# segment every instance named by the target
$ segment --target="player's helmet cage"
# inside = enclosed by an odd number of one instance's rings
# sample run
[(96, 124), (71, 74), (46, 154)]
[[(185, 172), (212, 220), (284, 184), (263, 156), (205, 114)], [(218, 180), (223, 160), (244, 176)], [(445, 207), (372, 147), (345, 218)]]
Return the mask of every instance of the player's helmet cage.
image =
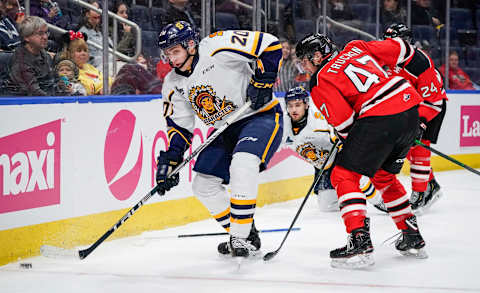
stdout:
[(287, 105), (289, 101), (300, 100), (307, 104), (309, 103), (309, 94), (305, 89), (305, 88), (301, 86), (296, 86), (298, 87), (294, 87), (288, 90), (284, 98), (285, 104)]
[(164, 27), (159, 34), (158, 39), (158, 45), (160, 48), (161, 52), (178, 44), (181, 44), (185, 49), (188, 48), (188, 41), (193, 40), (196, 46), (199, 42), (199, 35), (191, 24), (185, 21), (177, 21), (177, 22), (169, 24)]
[(412, 42), (413, 36), (412, 31), (405, 25), (401, 23), (394, 23), (389, 26), (385, 31), (383, 35), (383, 39), (399, 37), (410, 43)]
[(306, 57), (313, 63), (313, 59), (315, 52), (320, 51), (323, 60), (327, 59), (329, 60), (338, 54), (338, 49), (334, 42), (328, 37), (320, 33), (316, 33), (305, 37), (296, 45), (296, 55), (301, 61)]

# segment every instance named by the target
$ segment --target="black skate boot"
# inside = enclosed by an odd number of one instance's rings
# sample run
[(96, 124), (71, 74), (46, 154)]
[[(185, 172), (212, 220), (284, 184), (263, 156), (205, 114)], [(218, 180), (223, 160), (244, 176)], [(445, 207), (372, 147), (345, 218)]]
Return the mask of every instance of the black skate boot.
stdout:
[(387, 207), (385, 205), (383, 201), (382, 199), (382, 201), (376, 204), (374, 204), (374, 207), (379, 210), (385, 213), (388, 213)]
[[(260, 249), (261, 245), (261, 241), (258, 234), (258, 231), (255, 226), (254, 222), (253, 221), (252, 226), (249, 235), (246, 239), (247, 244), (249, 244), (253, 246), (257, 251)], [(220, 254), (225, 255), (230, 254), (232, 253), (231, 244), (231, 239), (227, 242), (223, 242), (219, 244), (217, 249)]]
[(432, 180), (428, 182), (427, 188), (425, 192), (419, 192), (413, 191), (411, 197), (410, 202), (412, 209), (418, 213), (422, 213), (423, 211), (427, 209), (440, 198), (442, 194), (440, 190), (440, 186), (436, 180), (432, 178)]
[(437, 181), (436, 181), (434, 177), (428, 184), (428, 188), (427, 189), (428, 193), (425, 198), (425, 202), (424, 207), (426, 209), (432, 206), (441, 196), (442, 195), (441, 188)]
[(405, 222), (408, 228), (402, 231), (402, 233), (396, 241), (395, 247), (402, 255), (407, 256), (412, 256), (416, 258), (427, 258), (428, 256), (425, 251), (425, 242), (422, 237), (419, 231), (417, 223), (416, 217), (417, 216), (413, 215), (406, 219)]
[(362, 268), (370, 266), (374, 264), (373, 254), (373, 246), (370, 238), (369, 227), (369, 218), (365, 218), (364, 223), (364, 227), (358, 228), (352, 231), (349, 235), (347, 241), (348, 241), (346, 246), (330, 251), (331, 266), (337, 268)]
[(412, 210), (416, 211), (423, 208), (425, 204), (426, 190), (425, 192), (421, 192), (413, 191), (410, 198), (410, 203)]

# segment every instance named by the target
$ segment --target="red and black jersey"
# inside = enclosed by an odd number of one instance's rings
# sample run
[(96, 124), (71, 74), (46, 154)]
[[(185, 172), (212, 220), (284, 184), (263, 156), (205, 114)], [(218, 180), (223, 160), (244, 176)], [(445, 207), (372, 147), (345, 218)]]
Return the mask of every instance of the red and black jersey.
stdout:
[(381, 66), (387, 66), (391, 74), (402, 76), (410, 82), (421, 96), (423, 100), (419, 107), (419, 111), (420, 117), (424, 117), (428, 121), (434, 118), (442, 109), (443, 100), (447, 100), (447, 98), (441, 75), (436, 69), (432, 60), (426, 53), (419, 49), (412, 46), (407, 42), (400, 38), (390, 38), (380, 41), (364, 42), (362, 47), (369, 51), (374, 58), (379, 62)]
[(363, 41), (352, 41), (346, 47), (319, 70), (313, 78), (311, 86), (311, 95), (315, 104), (327, 120), (338, 132), (341, 136), (346, 137), (355, 120), (363, 117), (393, 115), (407, 110), (421, 103), (422, 99), (408, 81), (400, 76), (389, 76), (365, 47)]

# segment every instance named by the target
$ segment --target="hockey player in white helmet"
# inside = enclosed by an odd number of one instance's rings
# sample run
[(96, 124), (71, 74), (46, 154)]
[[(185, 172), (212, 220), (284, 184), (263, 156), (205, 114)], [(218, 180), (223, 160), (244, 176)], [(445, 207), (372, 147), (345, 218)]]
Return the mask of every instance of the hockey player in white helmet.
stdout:
[[(315, 106), (310, 107), (310, 95), (303, 87), (299, 86), (289, 89), (284, 98), (286, 109), (287, 110), (284, 116), (284, 134), (283, 139), (284, 143), (295, 151), (308, 162), (315, 167), (315, 177), (320, 173), (320, 169), (330, 150), (336, 138), (332, 127), (330, 126), (319, 112), (315, 113)], [(334, 163), (335, 157), (331, 157), (327, 163), (326, 168), (314, 189), (317, 199), (318, 205), (321, 211), (339, 211), (338, 200), (337, 194), (330, 182), (330, 174)], [(365, 194), (369, 203), (373, 205), (382, 212), (387, 212), (382, 199), (378, 192), (368, 178), (364, 176), (360, 183), (360, 188)]]
[[(230, 235), (229, 241), (218, 244), (218, 253), (238, 257), (246, 257), (257, 253), (261, 245), (258, 233), (253, 223), (258, 188), (259, 172), (264, 169), (280, 144), (283, 131), (283, 112), (277, 99), (273, 98), (272, 90), (278, 71), (282, 54), (280, 43), (276, 37), (267, 33), (252, 31), (219, 31), (199, 41), (197, 35), (190, 23), (179, 21), (164, 27), (159, 35), (159, 45), (162, 55), (174, 69), (165, 78), (162, 90), (162, 96), (164, 100), (164, 114), (168, 128), (169, 146), (167, 151), (161, 151), (158, 159), (156, 180), (162, 194), (179, 183), (179, 174), (169, 177), (169, 172), (183, 160), (183, 155), (191, 142), (196, 116), (206, 125), (216, 128), (224, 124), (226, 118), (250, 100), (252, 105), (237, 121), (229, 126), (209, 145), (198, 155), (194, 169), (196, 173), (192, 187), (194, 194), (210, 212), (212, 216)], [(227, 194), (226, 184), (230, 184), (231, 196)], [(252, 70), (252, 63), (256, 63), (257, 70)]]

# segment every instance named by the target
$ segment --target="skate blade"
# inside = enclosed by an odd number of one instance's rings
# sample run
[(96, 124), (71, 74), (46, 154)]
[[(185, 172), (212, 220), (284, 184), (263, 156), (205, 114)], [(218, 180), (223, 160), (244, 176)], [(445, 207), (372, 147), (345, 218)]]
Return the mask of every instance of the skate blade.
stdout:
[(411, 248), (411, 249), (404, 251), (399, 251), (403, 256), (420, 259), (424, 259), (428, 258), (428, 254), (426, 252), (424, 248), (418, 249)]
[(442, 191), (439, 191), (433, 195), (431, 200), (427, 203), (425, 205), (424, 209), (428, 209), (441, 198), (443, 194), (442, 195)]
[(356, 255), (350, 258), (332, 259), (331, 261), (331, 265), (333, 268), (352, 269), (358, 269), (365, 268), (371, 266), (373, 266), (375, 262), (374, 261), (373, 254), (371, 253), (365, 253), (367, 254), (362, 254)]

